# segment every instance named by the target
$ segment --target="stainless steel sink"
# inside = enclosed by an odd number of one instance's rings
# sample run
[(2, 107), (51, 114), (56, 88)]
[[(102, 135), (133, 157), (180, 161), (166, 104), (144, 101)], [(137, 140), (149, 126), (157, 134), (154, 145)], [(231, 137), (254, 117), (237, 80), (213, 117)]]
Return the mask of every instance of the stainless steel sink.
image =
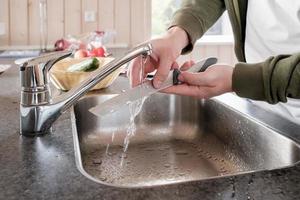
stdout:
[(287, 167), (293, 165), (300, 160), (300, 146), (295, 142), (272, 129), (248, 115), (240, 112), (226, 104), (226, 99), (198, 100), (193, 98), (161, 94), (156, 94), (147, 99), (140, 114), (135, 118), (136, 130), (135, 135), (131, 137), (127, 153), (123, 152), (124, 142), (129, 124), (129, 111), (127, 105), (119, 111), (100, 118), (96, 117), (88, 111), (89, 108), (113, 96), (111, 95), (90, 95), (81, 100), (74, 108), (75, 119), (74, 132), (77, 165), (80, 171), (89, 178), (99, 183), (121, 187), (142, 187), (162, 185), (216, 178), (263, 170), (268, 170)]

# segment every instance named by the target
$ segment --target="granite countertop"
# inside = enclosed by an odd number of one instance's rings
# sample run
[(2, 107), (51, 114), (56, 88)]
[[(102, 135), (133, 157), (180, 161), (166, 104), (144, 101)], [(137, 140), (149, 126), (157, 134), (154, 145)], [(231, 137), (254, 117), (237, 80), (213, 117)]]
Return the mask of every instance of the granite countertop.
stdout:
[[(19, 112), (20, 90), (17, 66), (13, 66), (0, 76), (0, 110), (1, 114), (0, 127), (0, 160), (1, 164), (0, 177), (0, 199), (115, 199), (173, 199), (255, 199), (262, 199), (266, 200), (271, 199), (300, 199), (300, 164), (290, 168), (271, 171), (260, 172), (252, 174), (242, 175), (211, 180), (140, 189), (122, 189), (101, 185), (90, 180), (81, 174), (77, 169), (75, 162), (73, 140), (70, 111), (67, 112), (57, 120), (53, 127), (53, 133), (41, 137), (29, 138), (19, 135)], [(0, 60), (0, 64), (4, 64), (4, 61)]]

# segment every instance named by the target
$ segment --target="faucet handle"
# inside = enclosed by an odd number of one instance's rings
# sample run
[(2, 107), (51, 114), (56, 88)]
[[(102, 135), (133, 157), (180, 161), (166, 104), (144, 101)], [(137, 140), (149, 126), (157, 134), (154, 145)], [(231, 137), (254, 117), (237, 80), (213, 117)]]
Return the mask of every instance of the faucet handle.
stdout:
[(24, 62), (22, 63), (18, 63), (22, 66), (20, 67), (32, 66), (36, 65), (45, 64), (51, 61), (59, 59), (60, 60), (71, 55), (72, 53), (72, 51), (58, 51), (56, 52), (44, 54), (40, 56), (33, 58), (32, 58), (28, 60), (24, 60)]
[(21, 103), (24, 105), (38, 105), (42, 104), (49, 103), (51, 99), (51, 96), (49, 84), (49, 77), (48, 72), (55, 63), (71, 55), (73, 51), (61, 51), (47, 54), (28, 60), (23, 63), (20, 63), (20, 75), (22, 91), (21, 98)]

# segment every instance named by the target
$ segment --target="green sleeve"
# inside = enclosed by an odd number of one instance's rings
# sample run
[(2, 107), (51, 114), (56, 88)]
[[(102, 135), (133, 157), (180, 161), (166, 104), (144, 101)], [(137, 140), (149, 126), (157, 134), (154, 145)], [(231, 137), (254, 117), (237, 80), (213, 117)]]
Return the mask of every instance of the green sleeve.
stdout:
[(287, 97), (300, 99), (300, 52), (292, 55), (280, 55), (269, 58), (264, 62), (253, 64), (239, 63), (235, 66), (232, 79), (233, 89), (239, 96), (248, 98), (256, 100), (261, 100), (266, 101), (272, 104), (275, 104), (279, 102), (287, 102)]
[(177, 26), (183, 29), (187, 32), (190, 42), (188, 46), (184, 49), (182, 53), (187, 53), (192, 51), (194, 43), (213, 25), (222, 14), (225, 9), (225, 5), (223, 0), (184, 0), (182, 5), (180, 9), (175, 13), (173, 19), (169, 28), (174, 27), (172, 26)]

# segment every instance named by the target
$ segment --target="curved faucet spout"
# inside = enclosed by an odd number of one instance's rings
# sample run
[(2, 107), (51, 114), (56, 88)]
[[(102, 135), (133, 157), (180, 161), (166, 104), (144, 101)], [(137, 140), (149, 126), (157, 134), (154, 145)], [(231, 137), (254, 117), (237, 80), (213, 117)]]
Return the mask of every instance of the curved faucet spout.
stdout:
[[(73, 105), (84, 95), (99, 82), (104, 79), (109, 75), (119, 68), (133, 59), (139, 56), (149, 56), (152, 52), (152, 48), (151, 44), (143, 44), (131, 50), (127, 54), (120, 58), (118, 58), (107, 64), (103, 67), (94, 71), (88, 78), (76, 87), (65, 93), (46, 103), (30, 105), (25, 105), (21, 103), (20, 108), (20, 118), (21, 134), (33, 136), (48, 133), (54, 121), (64, 112)], [(38, 95), (31, 91), (32, 95)], [(28, 77), (33, 79), (36, 77)], [(44, 87), (45, 89), (50, 88), (48, 87)], [(47, 61), (48, 64), (52, 62)], [(22, 72), (21, 74), (21, 80), (22, 78)]]
[(80, 98), (96, 85), (99, 82), (118, 69), (125, 64), (129, 62), (135, 58), (142, 55), (143, 56), (147, 56), (151, 54), (152, 52), (152, 48), (151, 44), (145, 44), (147, 45), (142, 45), (137, 47), (133, 49), (124, 56), (120, 58), (118, 58), (112, 61), (106, 65), (104, 67), (94, 71), (88, 78), (79, 85), (78, 86), (71, 89), (71, 90), (64, 94), (59, 96), (55, 99), (54, 98), (53, 104), (58, 104), (63, 103), (64, 105), (63, 111), (67, 110), (70, 106), (71, 106)]

